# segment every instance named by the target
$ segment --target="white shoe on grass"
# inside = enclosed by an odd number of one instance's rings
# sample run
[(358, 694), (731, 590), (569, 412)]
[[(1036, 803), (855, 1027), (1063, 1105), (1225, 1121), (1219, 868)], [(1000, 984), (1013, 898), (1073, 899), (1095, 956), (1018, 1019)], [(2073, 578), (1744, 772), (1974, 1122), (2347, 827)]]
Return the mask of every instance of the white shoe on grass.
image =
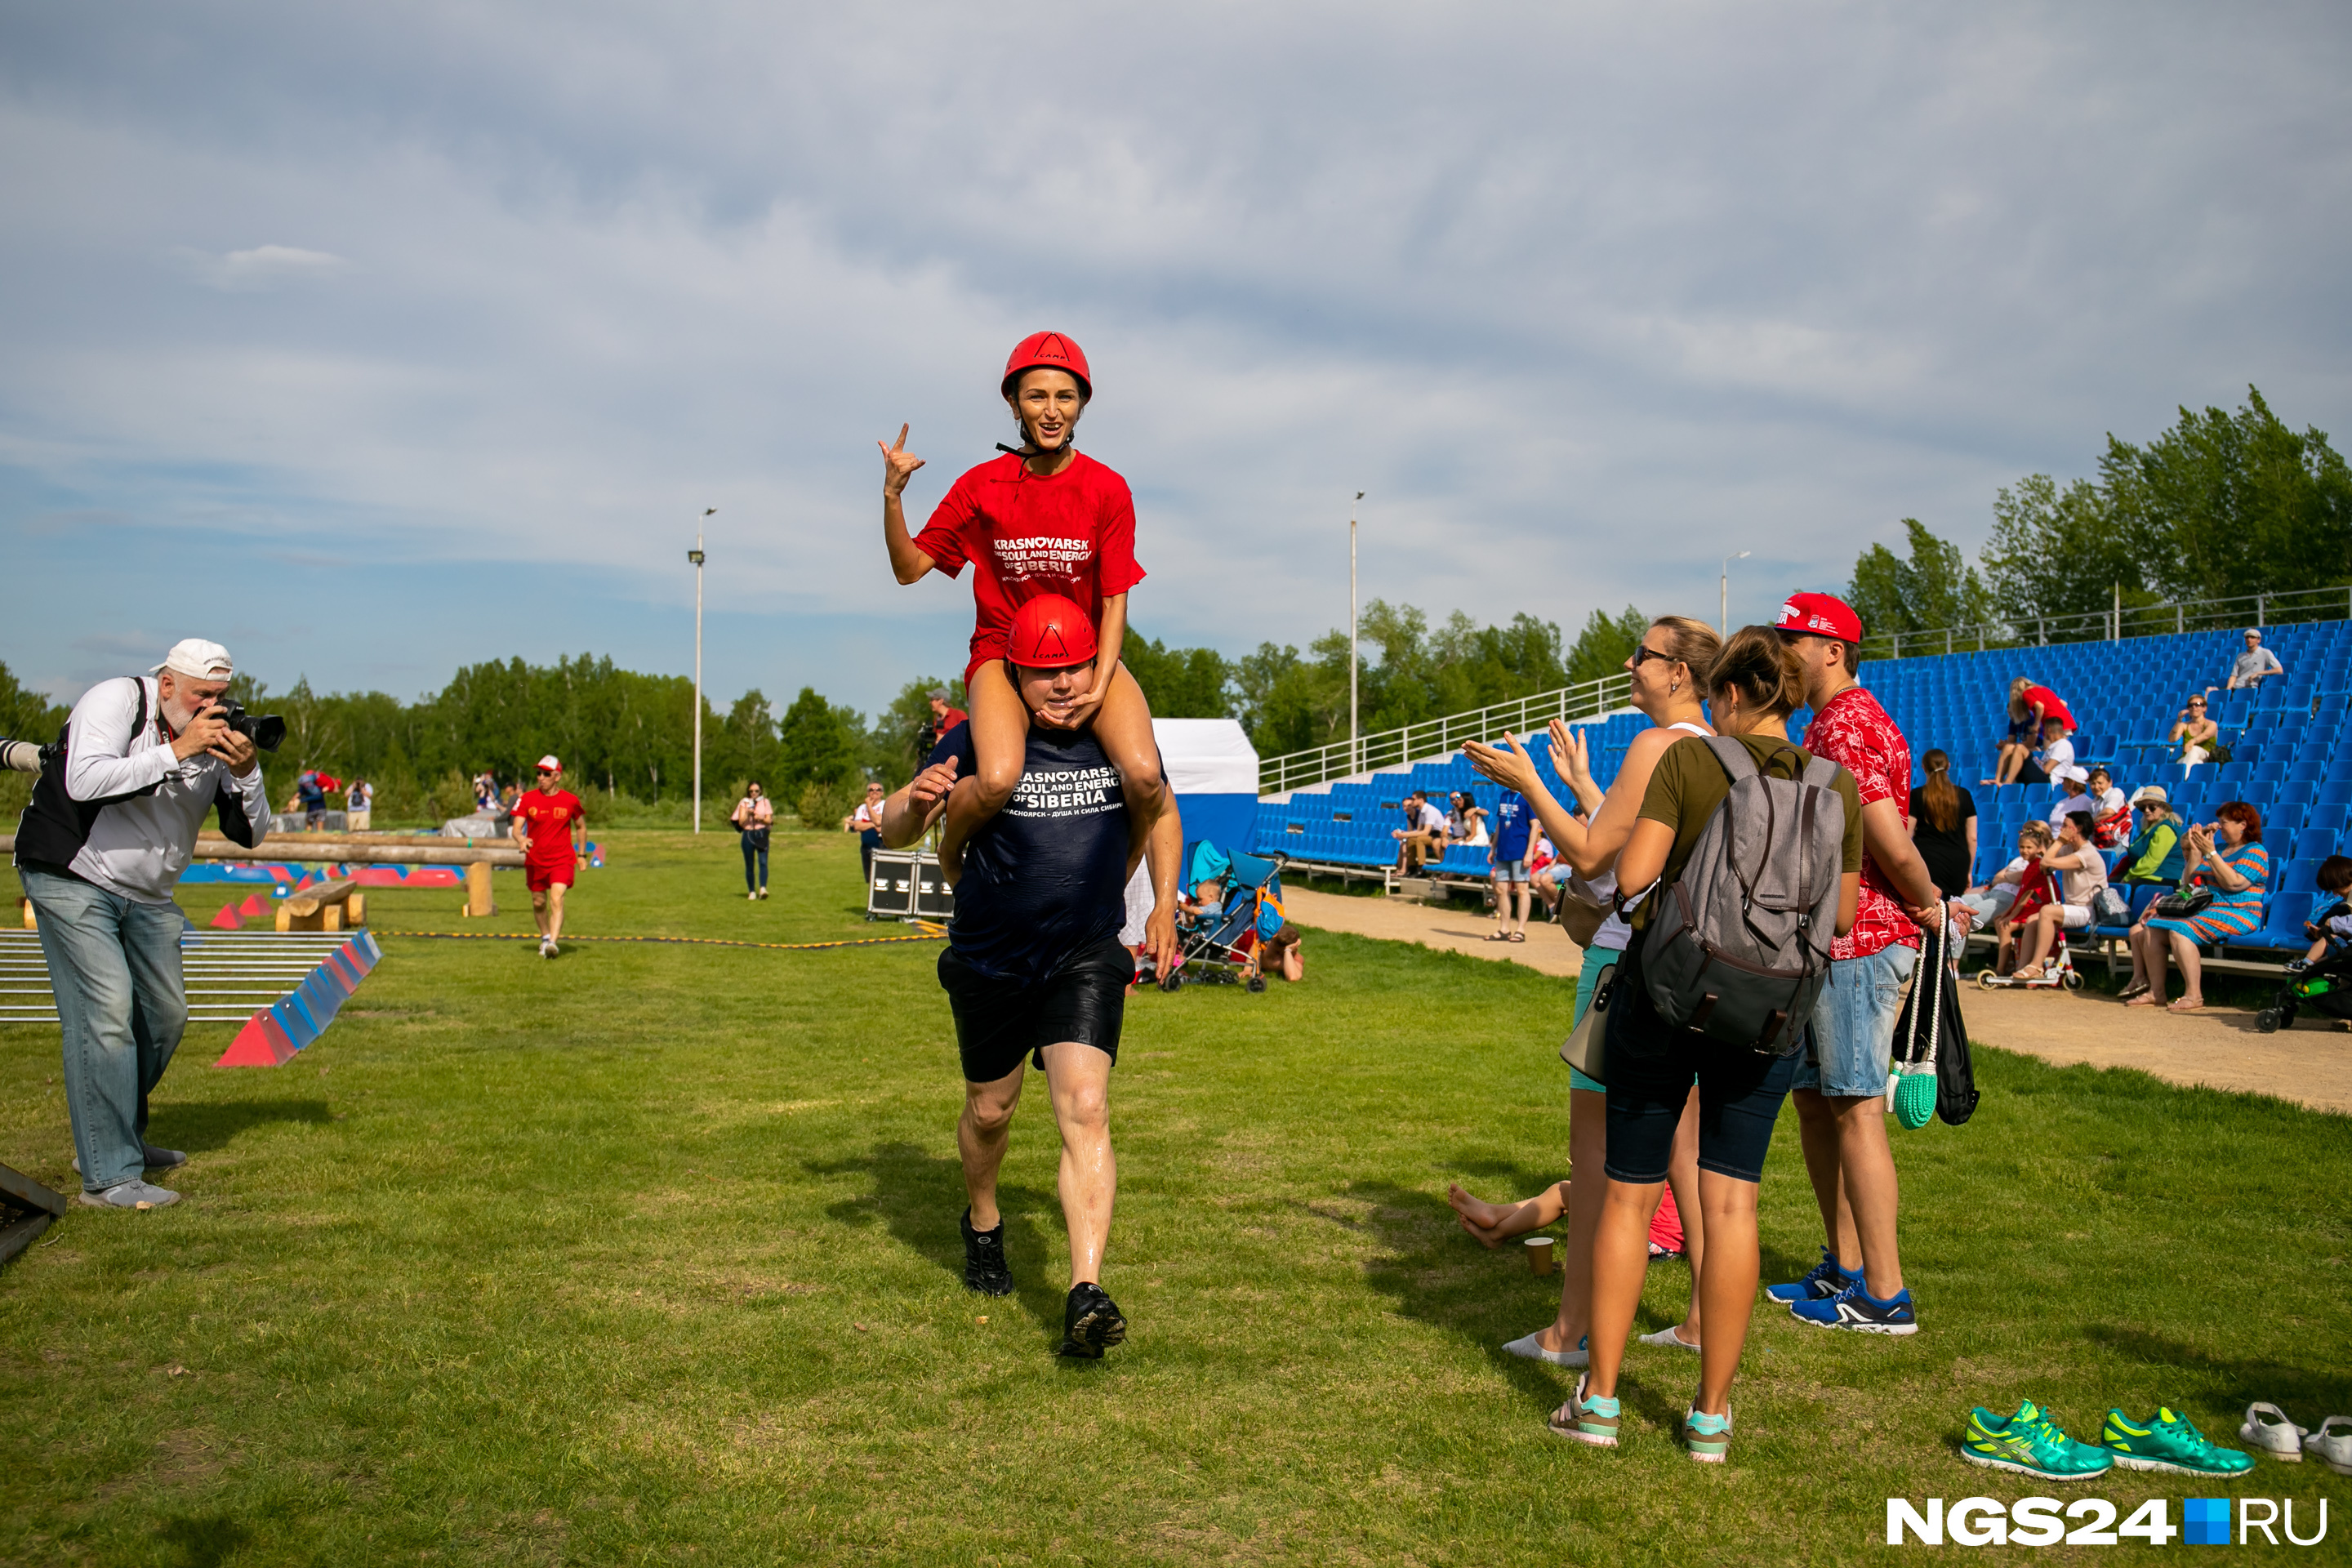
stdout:
[(2259, 1401), (2249, 1406), (2244, 1423), (2241, 1426), (2240, 1437), (2248, 1447), (2282, 1462), (2299, 1463), (2303, 1457), (2303, 1440), (2308, 1432), (2293, 1423), (2277, 1405)]
[(86, 1191), (78, 1195), (81, 1205), (94, 1207), (144, 1210), (167, 1206), (179, 1202), (182, 1194), (174, 1191), (152, 1185), (142, 1181), (123, 1182), (99, 1194)]
[(1585, 1368), (1589, 1363), (1589, 1337), (1581, 1338), (1574, 1351), (1562, 1352), (1547, 1349), (1539, 1342), (1542, 1331), (1538, 1331), (1507, 1343), (1502, 1347), (1507, 1353), (1566, 1368)]
[(1680, 1340), (1677, 1324), (1669, 1327), (1655, 1333), (1639, 1336), (1639, 1343), (1660, 1348), (1677, 1348), (1696, 1354), (1701, 1352), (1702, 1346)]
[(2352, 1475), (2352, 1416), (2330, 1415), (2303, 1439), (2303, 1447), (2340, 1475)]

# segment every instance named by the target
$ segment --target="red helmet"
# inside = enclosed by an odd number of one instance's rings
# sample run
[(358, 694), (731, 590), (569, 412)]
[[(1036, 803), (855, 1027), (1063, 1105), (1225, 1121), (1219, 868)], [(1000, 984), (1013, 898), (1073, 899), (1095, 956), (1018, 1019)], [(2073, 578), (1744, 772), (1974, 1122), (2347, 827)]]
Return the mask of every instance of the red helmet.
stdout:
[(1001, 388), (1003, 395), (1011, 396), (1016, 378), (1027, 369), (1052, 368), (1067, 372), (1078, 381), (1083, 397), (1091, 398), (1091, 378), (1085, 354), (1074, 340), (1059, 332), (1041, 331), (1024, 338), (1015, 348), (1008, 361)]
[(1015, 666), (1038, 669), (1056, 669), (1094, 660), (1097, 654), (1097, 632), (1081, 606), (1059, 595), (1044, 595), (1023, 603), (1014, 616), (1007, 656)]

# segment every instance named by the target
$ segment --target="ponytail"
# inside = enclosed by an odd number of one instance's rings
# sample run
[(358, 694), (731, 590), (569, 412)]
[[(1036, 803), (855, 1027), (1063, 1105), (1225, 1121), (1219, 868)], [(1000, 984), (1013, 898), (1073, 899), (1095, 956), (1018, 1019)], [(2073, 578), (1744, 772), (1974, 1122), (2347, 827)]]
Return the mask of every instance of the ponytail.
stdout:
[(1931, 749), (1924, 754), (1923, 764), (1927, 777), (1921, 791), (1923, 815), (1937, 832), (1949, 833), (1958, 823), (1959, 793), (1948, 776), (1949, 757), (1942, 749)]
[(1760, 718), (1787, 718), (1805, 702), (1804, 668), (1801, 655), (1770, 626), (1752, 624), (1734, 634), (1722, 647), (1706, 674), (1706, 688), (1710, 694), (1727, 690), (1736, 693), (1742, 708)]

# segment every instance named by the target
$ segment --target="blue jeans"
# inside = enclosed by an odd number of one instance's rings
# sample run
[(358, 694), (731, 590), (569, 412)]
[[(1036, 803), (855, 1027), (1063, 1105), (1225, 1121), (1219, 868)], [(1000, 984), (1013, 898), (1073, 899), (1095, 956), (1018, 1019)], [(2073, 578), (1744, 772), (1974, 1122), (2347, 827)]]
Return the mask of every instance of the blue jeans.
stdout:
[[(768, 884), (769, 843), (766, 835), (746, 832), (741, 835), (741, 846), (748, 892), (755, 892)], [(754, 881), (755, 862), (758, 878)]]
[(1893, 945), (1867, 957), (1832, 962), (1831, 984), (1821, 991), (1809, 1028), (1809, 1047), (1791, 1087), (1814, 1089), (1829, 1098), (1864, 1098), (1885, 1094), (1890, 1072), (1893, 1035), (1901, 1013), (1904, 984), (1916, 967), (1920, 951), (1915, 946)]
[(94, 1194), (142, 1177), (149, 1095), (164, 1074), (188, 1021), (182, 971), (181, 935), (186, 922), (177, 905), (142, 903), (73, 878), (20, 867), (20, 882), (37, 912), (39, 933), (61, 1021), (63, 1079), (84, 1187)]

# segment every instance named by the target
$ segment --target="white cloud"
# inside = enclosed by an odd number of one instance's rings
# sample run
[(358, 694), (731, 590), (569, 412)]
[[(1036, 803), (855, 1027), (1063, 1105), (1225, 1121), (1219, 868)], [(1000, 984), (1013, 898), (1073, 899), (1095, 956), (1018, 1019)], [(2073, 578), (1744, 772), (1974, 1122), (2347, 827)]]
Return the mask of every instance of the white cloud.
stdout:
[(277, 288), (288, 283), (320, 279), (342, 271), (352, 265), (347, 259), (328, 252), (269, 244), (215, 256), (191, 249), (180, 253), (193, 265), (199, 277), (211, 287), (229, 292), (258, 291)]

